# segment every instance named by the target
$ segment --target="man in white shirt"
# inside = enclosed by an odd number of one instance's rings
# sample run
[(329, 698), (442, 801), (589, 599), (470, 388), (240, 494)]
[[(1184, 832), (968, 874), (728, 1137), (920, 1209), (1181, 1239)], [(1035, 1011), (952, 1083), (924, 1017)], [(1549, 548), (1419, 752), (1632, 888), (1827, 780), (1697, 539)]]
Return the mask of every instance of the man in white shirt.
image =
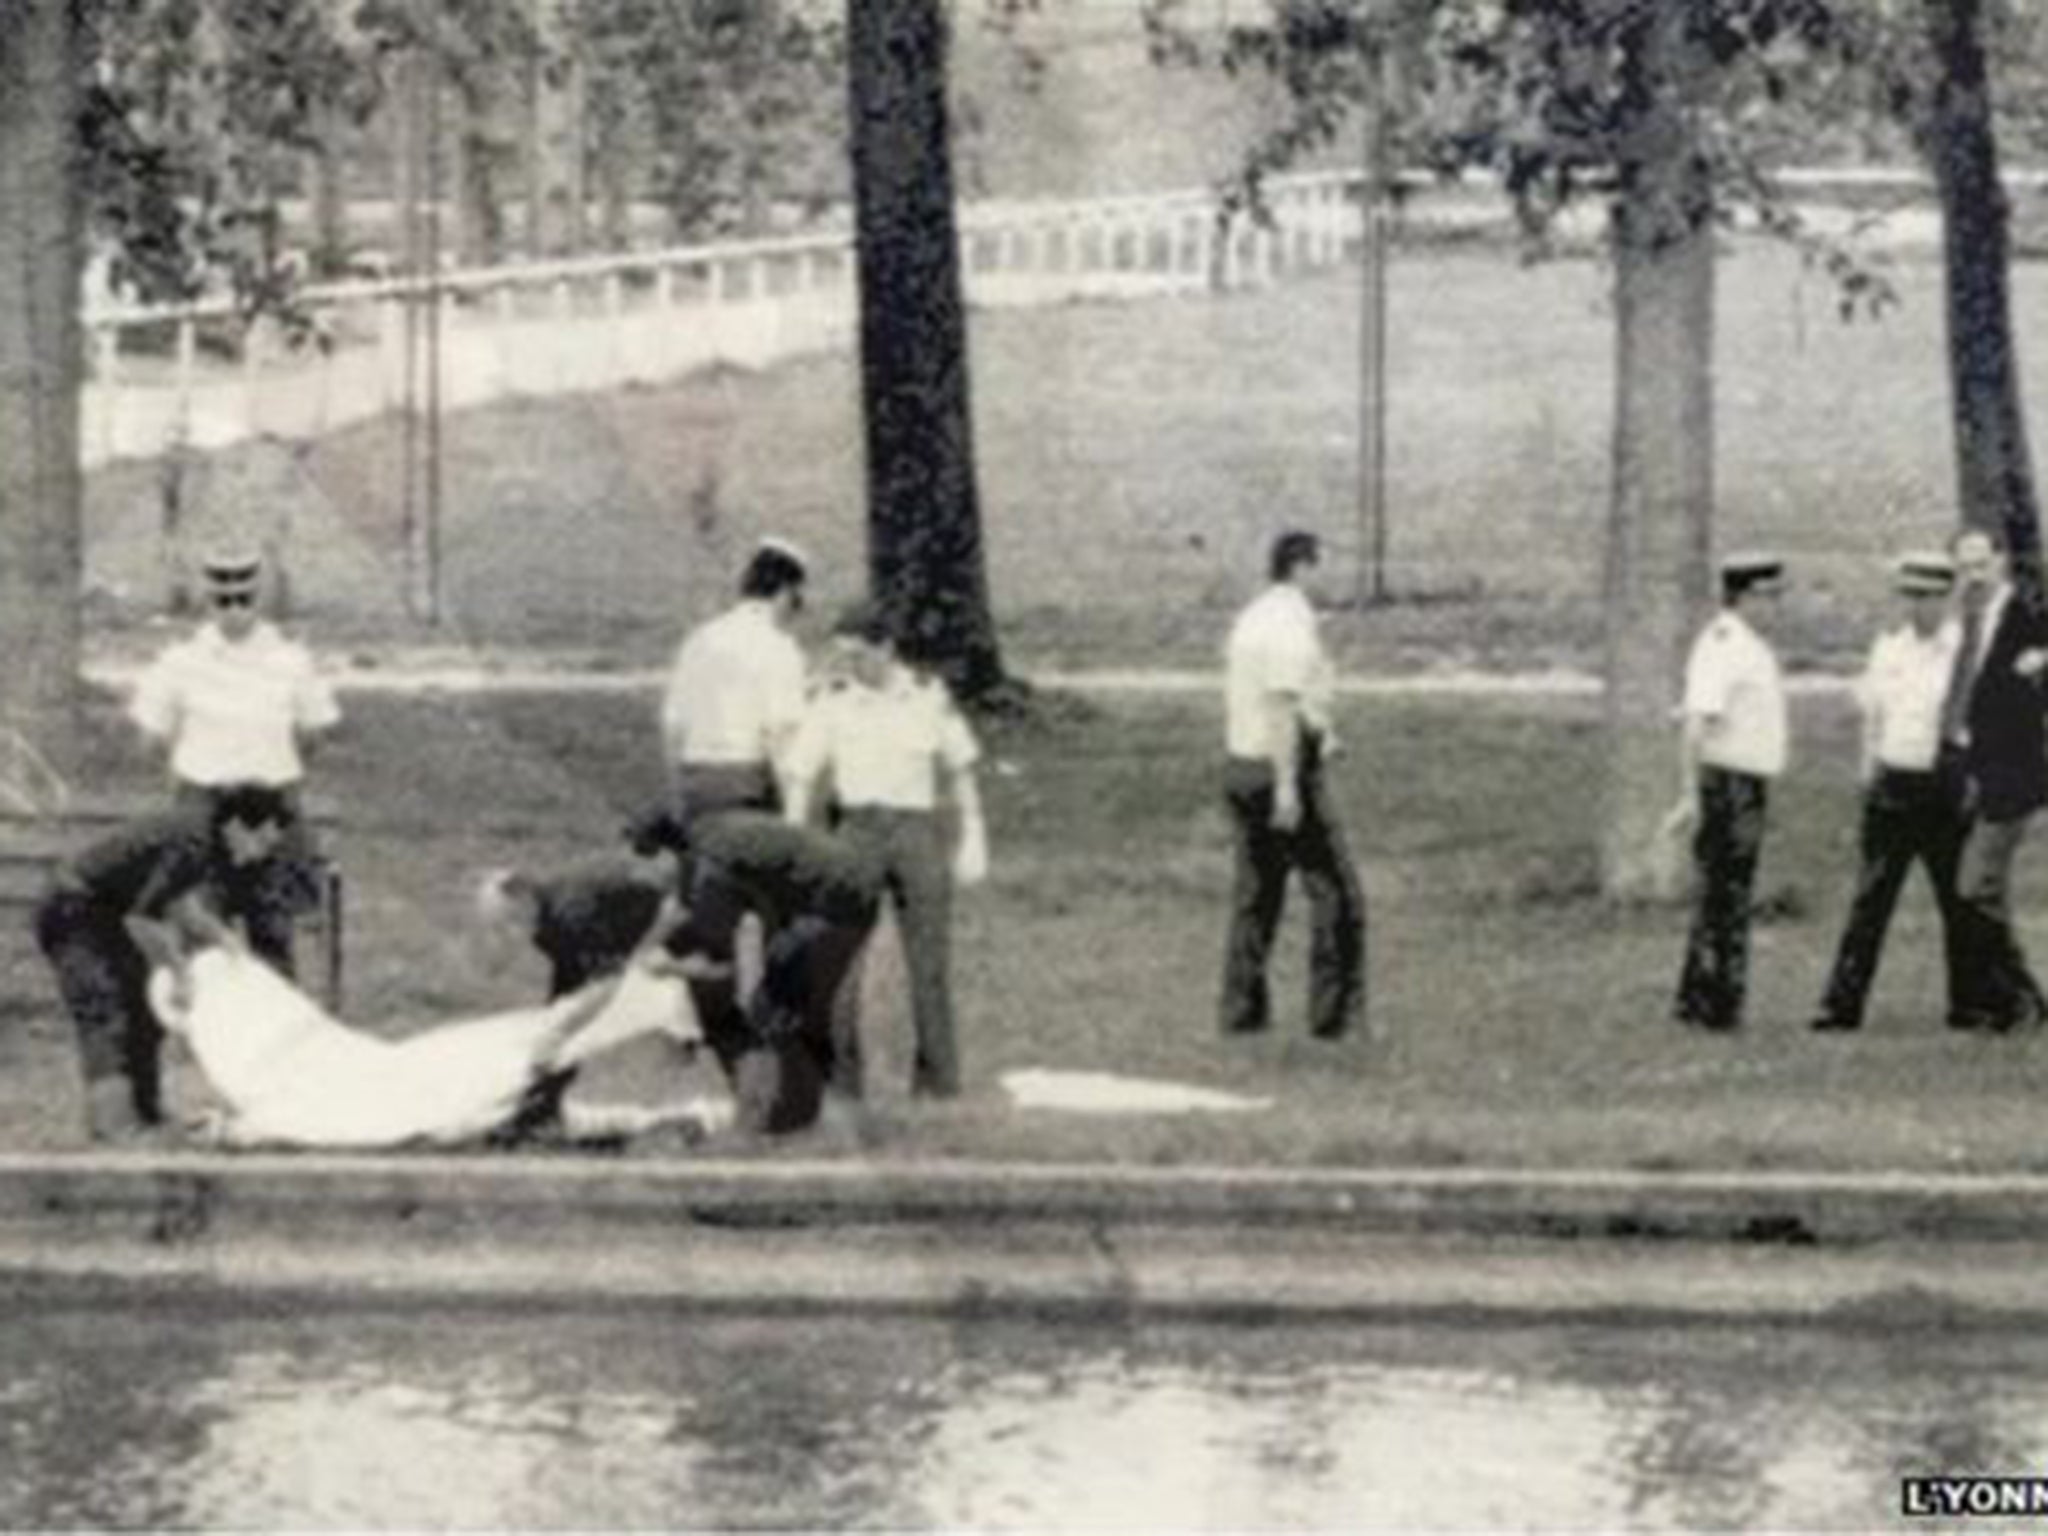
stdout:
[[(911, 1091), (920, 1096), (951, 1098), (961, 1092), (960, 1065), (950, 987), (952, 887), (976, 885), (986, 874), (988, 841), (974, 769), (981, 753), (971, 730), (942, 682), (903, 663), (893, 633), (879, 609), (863, 603), (842, 616), (833, 630), (842, 673), (814, 699), (791, 750), (789, 820), (803, 825), (821, 786), (828, 781), (839, 818), (838, 835), (872, 865), (896, 914), (910, 986), (915, 1046)], [(949, 851), (942, 802), (950, 802), (956, 840)], [(854, 1025), (842, 1019), (841, 1033), (851, 1035)]]
[(265, 572), (260, 556), (235, 553), (207, 558), (201, 569), (212, 618), (194, 634), (166, 650), (141, 677), (130, 705), (130, 717), (146, 735), (166, 748), (177, 799), (203, 813), (225, 792), (247, 785), (280, 791), (287, 809), (286, 833), (272, 857), (242, 887), (225, 914), (241, 923), (254, 952), (285, 974), (294, 974), (293, 935), (296, 916), (317, 906), (320, 888), (317, 856), (300, 801), (305, 749), (340, 723), (340, 709), (307, 650), (262, 618), (259, 606)]
[[(663, 743), (673, 774), (677, 826), (688, 831), (706, 819), (738, 812), (779, 812), (787, 753), (806, 705), (806, 669), (803, 654), (789, 630), (803, 606), (809, 564), (801, 551), (785, 540), (763, 539), (742, 573), (738, 603), (690, 632), (679, 647), (659, 714)], [(689, 987), (702, 1024), (710, 1038), (725, 1038), (744, 1026), (731, 966), (741, 909), (717, 884), (723, 877), (717, 864), (687, 860), (681, 878), (683, 899), (694, 910), (722, 914), (731, 927), (700, 925), (699, 938), (716, 974), (692, 976)]]
[(768, 539), (761, 542), (742, 575), (738, 603), (690, 632), (679, 647), (661, 709), (661, 730), (669, 763), (676, 772), (680, 811), (686, 816), (732, 809), (775, 810), (779, 807), (781, 760), (805, 709), (805, 657), (788, 629), (802, 609), (808, 569), (804, 555), (787, 541)]
[(1956, 877), (1964, 826), (1954, 788), (1939, 770), (1944, 703), (1962, 635), (1949, 604), (1955, 581), (1954, 564), (1946, 554), (1936, 552), (1904, 556), (1896, 563), (1894, 585), (1904, 605), (1905, 622), (1876, 637), (1856, 693), (1863, 725), (1859, 777), (1865, 791), (1860, 839), (1861, 863), (1854, 899), (1813, 1029), (1842, 1032), (1859, 1029), (1898, 895), (1914, 863), (1924, 864), (1941, 913), (1953, 1012), (1961, 959)]
[(1270, 585), (1237, 616), (1226, 645), (1226, 800), (1236, 840), (1235, 880), (1220, 1012), (1226, 1034), (1258, 1033), (1271, 1025), (1267, 969), (1290, 872), (1298, 871), (1309, 896), (1312, 926), (1310, 1024), (1317, 1039), (1336, 1040), (1362, 1024), (1365, 1006), (1366, 918), (1364, 900), (1325, 778), (1334, 739), (1330, 727), (1332, 673), (1306, 586), (1319, 564), (1319, 543), (1309, 532), (1289, 531), (1276, 539), (1269, 556)]
[(1756, 628), (1782, 591), (1783, 562), (1772, 556), (1732, 555), (1719, 567), (1723, 609), (1698, 636), (1688, 660), (1683, 707), (1680, 801), (1667, 822), (1674, 832), (1691, 830), (1697, 875), (1694, 907), (1675, 1012), (1680, 1024), (1719, 1033), (1739, 1028), (1746, 994), (1750, 906), (1765, 826), (1767, 787), (1787, 766), (1790, 718), (1776, 654)]

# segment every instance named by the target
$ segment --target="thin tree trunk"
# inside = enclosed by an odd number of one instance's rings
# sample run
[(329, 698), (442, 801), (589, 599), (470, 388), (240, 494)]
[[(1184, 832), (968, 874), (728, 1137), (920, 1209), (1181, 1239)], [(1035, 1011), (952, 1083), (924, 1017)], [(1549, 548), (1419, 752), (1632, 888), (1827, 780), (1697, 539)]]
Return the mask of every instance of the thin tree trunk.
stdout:
[(1006, 685), (990, 608), (975, 474), (965, 314), (957, 241), (947, 118), (947, 24), (942, 0), (849, 0), (847, 25), (860, 306), (860, 355), (866, 437), (870, 585), (912, 647), (969, 699), (988, 699)]
[(312, 258), (315, 274), (324, 279), (340, 275), (348, 256), (348, 241), (345, 169), (345, 114), (331, 103), (318, 109), (317, 146), (311, 156), (310, 174), (314, 233)]
[(79, 44), (73, 0), (0, 0), (0, 657), (0, 713), (54, 762), (69, 762), (75, 746), (79, 634), (78, 596), (82, 577), (80, 446), (82, 213), (76, 133)]
[(1630, 38), (1628, 122), (1612, 225), (1616, 311), (1616, 403), (1604, 598), (1606, 779), (1600, 857), (1603, 891), (1622, 899), (1665, 898), (1676, 892), (1682, 863), (1659, 827), (1677, 792), (1673, 715), (1685, 648), (1707, 605), (1713, 492), (1712, 362), (1714, 279), (1711, 190), (1686, 106), (1705, 66), (1693, 54), (1680, 8), (1661, 5)]
[(2039, 512), (2022, 403), (2010, 294), (2009, 204), (2001, 184), (1980, 0), (1924, 0), (1928, 32), (1938, 71), (1927, 144), (1943, 211), (1948, 349), (1960, 512), (1966, 526), (2002, 529), (2011, 546), (2016, 571), (2038, 600), (2041, 590)]

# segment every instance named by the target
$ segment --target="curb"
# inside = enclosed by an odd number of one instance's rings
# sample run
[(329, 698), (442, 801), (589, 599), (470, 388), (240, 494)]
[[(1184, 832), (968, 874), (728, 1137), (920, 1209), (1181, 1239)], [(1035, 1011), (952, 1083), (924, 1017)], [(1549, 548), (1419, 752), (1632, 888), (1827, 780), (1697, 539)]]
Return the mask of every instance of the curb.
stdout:
[(136, 1153), (0, 1157), (0, 1291), (60, 1302), (131, 1290), (243, 1302), (254, 1295), (354, 1304), (457, 1301), (563, 1306), (627, 1303), (770, 1310), (1066, 1313), (1096, 1317), (1449, 1316), (1505, 1320), (1617, 1318), (1822, 1321), (1865, 1326), (2007, 1324), (2048, 1316), (2040, 1247), (2048, 1238), (2048, 1177), (1828, 1174), (1714, 1174), (1397, 1169), (1284, 1173), (1253, 1170), (789, 1161), (605, 1162), (533, 1157), (353, 1157)]

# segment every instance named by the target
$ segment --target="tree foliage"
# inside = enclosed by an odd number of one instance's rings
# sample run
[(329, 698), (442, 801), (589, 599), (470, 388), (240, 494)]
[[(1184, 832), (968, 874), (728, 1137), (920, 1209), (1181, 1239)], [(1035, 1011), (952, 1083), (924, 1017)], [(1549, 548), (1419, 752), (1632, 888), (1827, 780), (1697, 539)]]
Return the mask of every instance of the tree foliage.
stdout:
[(777, 202), (815, 203), (843, 194), (843, 35), (838, 21), (774, 0), (585, 0), (576, 21), (592, 72), (598, 139), (645, 155), (648, 183), (665, 206), (677, 235), (692, 238), (739, 232), (758, 233)]
[(81, 8), (87, 74), (80, 111), (80, 136), (89, 228), (118, 285), (144, 300), (183, 299), (226, 286), (255, 308), (278, 304), (293, 281), (278, 204), (296, 176), (295, 157), (316, 147), (310, 134), (327, 107), (362, 116), (376, 102), (376, 44), (335, 7), (298, 0), (103, 0)]
[[(1267, 18), (1206, 34), (1195, 23), (1194, 0), (1144, 0), (1155, 56), (1166, 62), (1262, 73), (1283, 85), (1289, 111), (1250, 151), (1227, 205), (1257, 212), (1262, 178), (1335, 143), (1361, 105), (1372, 101), (1382, 53), (1393, 56), (1397, 86), (1389, 124), (1396, 162), (1450, 179), (1476, 170), (1498, 177), (1532, 250), (1543, 251), (1565, 208), (1615, 193), (1619, 152), (1641, 114), (1629, 95), (1630, 51), (1666, 0), (1272, 0)], [(1894, 298), (1888, 285), (1848, 248), (1810, 228), (1774, 173), (1792, 160), (1810, 164), (1816, 152), (1860, 159), (1883, 141), (1891, 119), (1870, 109), (1870, 17), (1844, 0), (1691, 0), (1681, 11), (1688, 47), (1704, 66), (1689, 114), (1690, 152), (1699, 156), (1715, 220), (1746, 218), (1796, 244), (1837, 278), (1845, 315), (1880, 309)], [(1675, 232), (1689, 225), (1694, 210), (1672, 209)]]

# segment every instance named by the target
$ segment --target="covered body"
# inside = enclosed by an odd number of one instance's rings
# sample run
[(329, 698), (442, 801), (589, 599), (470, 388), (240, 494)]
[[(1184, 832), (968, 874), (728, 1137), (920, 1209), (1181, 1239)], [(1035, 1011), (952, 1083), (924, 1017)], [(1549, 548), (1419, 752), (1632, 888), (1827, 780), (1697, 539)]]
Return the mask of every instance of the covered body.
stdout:
[(642, 1034), (695, 1032), (683, 986), (630, 966), (616, 985), (601, 986), (548, 1003), (440, 1025), (389, 1040), (340, 1022), (271, 968), (250, 956), (215, 947), (190, 959), (189, 1007), (174, 1007), (168, 972), (152, 977), (150, 1001), (165, 1025), (183, 1038), (225, 1111), (224, 1136), (230, 1143), (359, 1148), (467, 1142), (485, 1136), (509, 1121), (536, 1080)]

